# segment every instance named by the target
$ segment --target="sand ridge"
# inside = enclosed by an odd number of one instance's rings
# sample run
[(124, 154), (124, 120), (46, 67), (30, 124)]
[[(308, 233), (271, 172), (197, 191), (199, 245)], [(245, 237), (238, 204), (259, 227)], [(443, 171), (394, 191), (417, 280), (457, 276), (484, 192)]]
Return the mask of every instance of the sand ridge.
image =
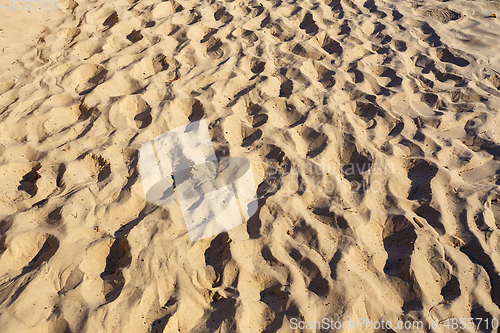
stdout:
[[(79, 1), (56, 1), (55, 11), (0, 12), (0, 187), (0, 322), (0, 332), (291, 332), (290, 319), (313, 321), (328, 318), (341, 321), (358, 318), (431, 322), (448, 318), (500, 318), (499, 270), (500, 186), (500, 86), (498, 1), (360, 1), (356, 0), (296, 1)], [(252, 163), (260, 208), (248, 222), (212, 238), (190, 243), (179, 207), (150, 204), (144, 199), (138, 167), (138, 149), (162, 132), (205, 118), (218, 156), (243, 157)]]

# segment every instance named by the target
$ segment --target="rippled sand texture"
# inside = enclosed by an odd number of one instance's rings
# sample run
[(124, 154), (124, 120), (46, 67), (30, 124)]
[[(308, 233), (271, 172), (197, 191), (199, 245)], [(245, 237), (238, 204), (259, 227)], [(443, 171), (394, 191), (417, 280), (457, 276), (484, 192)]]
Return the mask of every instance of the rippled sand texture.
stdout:
[[(425, 322), (449, 318), (500, 318), (500, 36), (500, 1), (383, 1), (375, 0), (291, 1), (57, 1), (55, 12), (0, 12), (0, 185), (0, 332), (290, 332), (290, 320), (352, 319), (419, 320)], [(139, 147), (159, 134), (198, 119), (206, 119), (218, 156), (244, 157), (251, 162), (260, 199), (258, 213), (246, 223), (218, 236), (191, 243), (178, 206), (160, 206), (144, 201), (137, 162)]]

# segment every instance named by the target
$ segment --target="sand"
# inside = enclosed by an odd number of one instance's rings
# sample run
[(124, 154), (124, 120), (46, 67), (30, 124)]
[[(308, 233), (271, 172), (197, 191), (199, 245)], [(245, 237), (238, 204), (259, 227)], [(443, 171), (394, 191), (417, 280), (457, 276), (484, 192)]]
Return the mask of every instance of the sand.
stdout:
[[(51, 0), (45, 10), (15, 11), (0, 8), (0, 332), (319, 332), (318, 320), (326, 331), (365, 332), (451, 332), (453, 318), (484, 320), (479, 331), (467, 324), (466, 331), (498, 332), (490, 329), (500, 318), (500, 1), (382, 1), (376, 0), (266, 1)], [(138, 154), (143, 145), (163, 133), (201, 119), (206, 122), (217, 157), (242, 157), (250, 162), (258, 198), (258, 211), (247, 221), (214, 236), (191, 241), (179, 205), (159, 205), (145, 199)], [(365, 320), (392, 322), (393, 330), (348, 324)], [(399, 321), (416, 325), (405, 330), (395, 327)]]

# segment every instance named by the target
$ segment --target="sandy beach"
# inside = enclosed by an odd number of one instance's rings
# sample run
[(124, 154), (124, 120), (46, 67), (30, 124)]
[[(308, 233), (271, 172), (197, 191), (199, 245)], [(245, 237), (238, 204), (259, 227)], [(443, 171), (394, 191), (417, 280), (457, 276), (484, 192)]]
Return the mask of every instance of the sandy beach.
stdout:
[[(390, 0), (262, 0), (258, 1), (102, 0), (4, 1), (0, 11), (0, 333), (139, 332), (489, 332), (500, 331), (500, 9), (499, 0), (402, 1)], [(221, 180), (212, 180), (209, 172), (220, 172)]]

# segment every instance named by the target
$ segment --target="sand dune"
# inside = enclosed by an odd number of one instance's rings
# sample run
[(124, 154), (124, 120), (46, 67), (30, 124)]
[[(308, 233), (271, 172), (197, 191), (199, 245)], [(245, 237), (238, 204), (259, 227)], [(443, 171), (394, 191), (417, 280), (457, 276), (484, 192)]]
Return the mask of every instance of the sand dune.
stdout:
[[(423, 323), (425, 328), (393, 329), (384, 332), (423, 332), (440, 320), (435, 332), (458, 331), (443, 326), (454, 318), (482, 318), (482, 326), (467, 331), (498, 332), (490, 327), (500, 318), (500, 116), (500, 1), (274, 0), (251, 1), (55, 0), (55, 10), (0, 11), (0, 282), (0, 332), (317, 332), (321, 330), (297, 328), (326, 317), (329, 323), (361, 319)], [(202, 119), (206, 121), (217, 157), (242, 157), (250, 162), (259, 199), (257, 213), (244, 223), (218, 235), (191, 243), (180, 207), (146, 202), (138, 166), (138, 149), (161, 133)], [(343, 332), (383, 332), (363, 325), (338, 329)]]

